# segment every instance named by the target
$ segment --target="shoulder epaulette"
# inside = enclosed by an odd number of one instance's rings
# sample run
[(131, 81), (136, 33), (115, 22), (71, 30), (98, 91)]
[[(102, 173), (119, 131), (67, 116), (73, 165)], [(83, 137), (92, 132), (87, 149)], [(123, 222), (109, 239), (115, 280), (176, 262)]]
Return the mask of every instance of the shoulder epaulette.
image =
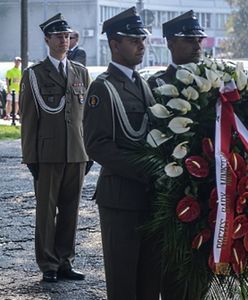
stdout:
[(27, 69), (34, 68), (42, 63), (42, 61), (37, 61), (39, 62), (34, 63), (31, 65), (27, 67)]
[(95, 80), (107, 80), (110, 74), (106, 71), (102, 73), (97, 76)]
[(154, 74), (153, 73), (153, 77), (155, 77), (156, 78), (161, 76), (165, 74), (165, 70), (161, 70), (159, 71)]
[(81, 66), (79, 67), (87, 68), (81, 63), (76, 61), (70, 60), (70, 63), (74, 65)]

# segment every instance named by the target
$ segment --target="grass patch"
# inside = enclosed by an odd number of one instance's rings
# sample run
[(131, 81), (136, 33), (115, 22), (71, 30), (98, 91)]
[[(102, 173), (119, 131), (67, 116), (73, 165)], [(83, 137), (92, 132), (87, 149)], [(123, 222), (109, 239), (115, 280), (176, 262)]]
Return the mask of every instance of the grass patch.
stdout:
[(13, 139), (19, 139), (21, 137), (21, 133), (20, 126), (12, 126), (0, 125), (0, 140)]

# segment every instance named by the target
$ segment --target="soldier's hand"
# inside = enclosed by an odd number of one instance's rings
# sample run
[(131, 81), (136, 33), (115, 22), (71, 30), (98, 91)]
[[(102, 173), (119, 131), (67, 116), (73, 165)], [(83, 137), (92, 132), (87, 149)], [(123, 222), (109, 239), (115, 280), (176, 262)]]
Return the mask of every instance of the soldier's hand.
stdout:
[(39, 166), (39, 164), (37, 163), (29, 163), (31, 164), (27, 164), (27, 166), (32, 175), (35, 180), (38, 180)]

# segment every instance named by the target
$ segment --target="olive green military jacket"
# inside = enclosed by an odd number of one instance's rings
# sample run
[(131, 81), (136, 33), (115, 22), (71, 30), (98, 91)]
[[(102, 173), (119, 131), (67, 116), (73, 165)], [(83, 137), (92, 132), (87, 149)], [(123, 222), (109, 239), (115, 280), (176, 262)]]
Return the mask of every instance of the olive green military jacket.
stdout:
[[(129, 148), (130, 140), (123, 132), (116, 114), (116, 110), (112, 106), (110, 98), (110, 94), (106, 88), (100, 75), (90, 86), (85, 106), (84, 124), (85, 134), (85, 144), (88, 155), (102, 166), (100, 175), (97, 186), (96, 195), (97, 203), (105, 207), (109, 207), (134, 210), (139, 209), (147, 209), (150, 205), (151, 200), (148, 193), (149, 185), (149, 175), (144, 173), (142, 166), (137, 166), (131, 158), (134, 154), (133, 150)], [(122, 103), (125, 109), (129, 121), (134, 130), (138, 130), (141, 126), (144, 115), (147, 111), (149, 106), (155, 103), (148, 85), (143, 80), (142, 85), (142, 90), (135, 85), (125, 74), (112, 64), (110, 64), (105, 75), (108, 81), (112, 83), (118, 92)]]
[[(89, 77), (87, 69), (78, 63), (67, 60), (67, 85), (48, 57), (45, 60), (38, 63), (25, 70), (21, 81), (20, 102), (21, 128), (21, 134), (23, 158), (23, 163), (47, 163), (82, 162), (88, 160), (84, 145), (83, 134), (83, 107), (86, 90), (89, 84)], [(30, 85), (30, 68), (37, 80), (36, 94), (34, 92), (34, 85)], [(35, 96), (37, 93), (40, 97)]]

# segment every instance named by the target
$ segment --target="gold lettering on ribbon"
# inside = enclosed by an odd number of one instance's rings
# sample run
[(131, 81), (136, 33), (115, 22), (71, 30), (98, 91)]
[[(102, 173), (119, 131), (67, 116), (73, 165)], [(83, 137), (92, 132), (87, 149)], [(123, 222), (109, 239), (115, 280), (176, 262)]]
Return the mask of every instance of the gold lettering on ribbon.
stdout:
[(228, 242), (228, 234), (227, 234), (229, 230), (229, 224), (228, 220), (222, 219), (220, 221), (220, 225), (218, 235), (217, 244), (217, 248), (221, 248), (226, 246)]
[[(226, 159), (222, 154), (220, 157), (220, 185), (224, 185), (228, 188), (226, 188), (220, 192), (220, 199), (218, 199), (218, 204), (219, 202), (221, 212), (224, 214), (228, 214), (231, 212), (231, 208), (232, 196), (228, 187), (232, 186), (233, 182), (233, 178), (230, 166)], [(221, 218), (220, 221), (218, 230), (219, 229), (217, 237), (217, 248), (221, 249), (226, 247), (228, 245), (228, 241), (229, 237), (228, 234), (230, 230), (230, 223), (229, 218)]]

